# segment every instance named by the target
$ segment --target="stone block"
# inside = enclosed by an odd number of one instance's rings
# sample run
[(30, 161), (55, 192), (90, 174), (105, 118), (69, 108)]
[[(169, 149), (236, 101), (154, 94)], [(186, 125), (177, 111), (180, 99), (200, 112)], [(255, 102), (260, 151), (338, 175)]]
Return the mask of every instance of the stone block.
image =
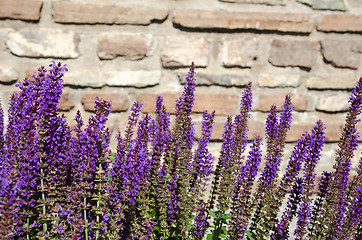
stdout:
[(146, 87), (153, 86), (159, 84), (161, 76), (161, 72), (159, 71), (102, 71), (84, 71), (76, 72), (68, 72), (64, 77), (64, 85), (74, 86), (81, 87), (90, 87), (99, 88), (107, 85), (108, 86), (136, 87)]
[(258, 83), (260, 87), (267, 87), (271, 88), (280, 87), (298, 87), (301, 83), (301, 76), (296, 74), (278, 74), (260, 73), (258, 79)]
[(333, 10), (346, 11), (346, 7), (345, 2), (344, 0), (296, 0), (299, 2), (306, 4), (310, 6), (314, 9), (319, 10)]
[(16, 32), (10, 32), (7, 39), (6, 44), (11, 53), (18, 56), (25, 57), (31, 57), (36, 58), (40, 57), (49, 58), (63, 58), (61, 59), (77, 58), (79, 55), (78, 47), (79, 41), (77, 35), (72, 31), (65, 31), (58, 29), (22, 29)]
[(317, 110), (325, 112), (343, 112), (348, 110), (349, 106), (348, 99), (349, 101), (350, 94), (344, 93), (337, 93), (332, 95), (322, 96), (320, 97), (317, 104), (316, 109)]
[(222, 40), (221, 58), (223, 66), (228, 67), (251, 67), (253, 62), (258, 59), (259, 43), (256, 38), (227, 38)]
[(272, 42), (269, 58), (268, 57), (269, 62), (275, 66), (287, 67), (288, 66), (296, 66), (306, 68), (311, 68), (315, 65), (319, 52), (319, 46), (318, 42), (314, 41), (306, 40), (284, 40), (274, 39)]
[(311, 15), (304, 13), (291, 13), (269, 12), (243, 12), (220, 10), (205, 10), (183, 9), (176, 9), (174, 13), (173, 23), (186, 28), (197, 29), (222, 29), (226, 30), (245, 29), (250, 29), (264, 31), (294, 32), (309, 33), (313, 30), (314, 25), (311, 19)]
[(356, 69), (360, 66), (360, 53), (358, 52), (359, 48), (362, 48), (362, 43), (357, 41), (347, 40), (342, 40), (326, 39), (321, 41), (322, 53), (326, 61), (331, 63), (333, 66), (338, 67)]
[(344, 75), (340, 75), (336, 76), (337, 75), (329, 76), (315, 76), (309, 77), (306, 81), (306, 87), (309, 89), (352, 89), (356, 86), (358, 79), (356, 76), (349, 74), (342, 74)]
[(19, 77), (18, 74), (18, 72), (14, 69), (4, 68), (0, 68), (0, 83), (5, 84), (11, 84), (17, 81)]
[[(223, 75), (215, 74), (201, 73), (197, 73), (196, 76), (196, 85), (200, 85), (209, 86), (213, 85), (218, 86), (231, 87), (235, 86), (236, 87), (241, 87), (246, 86), (246, 85), (250, 80), (250, 76), (246, 75), (242, 75), (222, 74)], [(186, 80), (185, 79), (186, 77), (184, 73), (178, 73), (178, 77), (179, 81), (181, 84), (185, 84)]]
[(173, 36), (167, 36), (164, 40), (161, 52), (161, 61), (163, 67), (189, 67), (193, 61), (196, 67), (206, 67), (208, 63), (208, 59), (209, 49), (208, 42), (205, 38), (199, 37)]
[(154, 20), (163, 21), (168, 15), (168, 9), (164, 7), (157, 7), (116, 4), (117, 5), (107, 4), (77, 3), (75, 2), (61, 1), (52, 3), (52, 14), (55, 22), (66, 23), (102, 24), (120, 24), (143, 25), (149, 25)]

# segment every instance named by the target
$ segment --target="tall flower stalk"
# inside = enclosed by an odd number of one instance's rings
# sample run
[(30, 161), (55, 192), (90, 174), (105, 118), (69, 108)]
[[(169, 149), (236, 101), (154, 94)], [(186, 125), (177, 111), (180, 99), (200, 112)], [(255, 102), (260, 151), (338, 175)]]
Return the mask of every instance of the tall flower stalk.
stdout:
[[(357, 147), (359, 134), (356, 126), (362, 105), (362, 77), (351, 94), (349, 109), (336, 155), (334, 171), (322, 174), (316, 200), (312, 201), (316, 176), (315, 169), (320, 157), (324, 142), (324, 124), (319, 120), (310, 132), (305, 133), (296, 143), (283, 175), (279, 179), (280, 164), (284, 157), (285, 140), (292, 120), (292, 102), (290, 96), (286, 97), (280, 113), (273, 104), (266, 120), (265, 141), (260, 137), (248, 140), (248, 123), (252, 107), (252, 92), (251, 83), (247, 84), (242, 94), (239, 113), (234, 117), (228, 116), (225, 123), (220, 156), (216, 162), (208, 147), (212, 137), (215, 112), (203, 111), (202, 116), (201, 136), (195, 141), (192, 108), (194, 104), (196, 79), (195, 66), (191, 65), (181, 97), (177, 101), (174, 121), (163, 104), (162, 96), (157, 97), (155, 114), (141, 113), (142, 103), (133, 103), (125, 132), (116, 135), (117, 145), (116, 151), (111, 152), (110, 145), (111, 133), (107, 126), (111, 103), (101, 99), (95, 98), (94, 114), (84, 123), (80, 111), (75, 114), (75, 127), (70, 127), (65, 116), (59, 111), (58, 106), (63, 87), (62, 80), (67, 69), (66, 65), (52, 62), (49, 69), (41, 66), (34, 75), (17, 84), (19, 91), (10, 98), (8, 113), (8, 125), (4, 127), (4, 114), (0, 105), (0, 239), (123, 239), (199, 240), (206, 239), (287, 239), (291, 234), (290, 223), (296, 220), (295, 239), (360, 239), (362, 235), (362, 157), (357, 170), (357, 174), (349, 181), (351, 160)], [(263, 157), (261, 148), (263, 143), (267, 147)], [(281, 209), (283, 200), (287, 200), (287, 208)], [(265, 168), (260, 172), (259, 165), (264, 161)], [(211, 181), (211, 191), (206, 192)]]

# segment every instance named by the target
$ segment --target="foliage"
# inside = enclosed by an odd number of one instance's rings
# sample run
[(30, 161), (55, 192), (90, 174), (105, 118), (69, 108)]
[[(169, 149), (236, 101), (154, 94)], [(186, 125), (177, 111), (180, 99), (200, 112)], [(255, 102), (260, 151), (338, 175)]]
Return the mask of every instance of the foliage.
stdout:
[[(204, 111), (200, 138), (195, 146), (194, 124), (191, 117), (195, 91), (195, 71), (193, 63), (187, 76), (183, 93), (176, 103), (175, 119), (172, 128), (169, 114), (165, 107), (161, 96), (156, 97), (156, 115), (141, 114), (142, 104), (137, 102), (133, 104), (125, 132), (116, 136), (118, 142), (116, 151), (112, 152), (109, 147), (111, 135), (106, 123), (110, 112), (111, 103), (97, 98), (95, 102), (95, 112), (85, 126), (79, 110), (74, 118), (75, 126), (71, 128), (57, 108), (63, 87), (62, 80), (67, 65), (53, 62), (48, 70), (41, 66), (31, 79), (27, 78), (18, 84), (19, 92), (13, 94), (9, 102), (8, 121), (5, 132), (3, 109), (0, 113), (0, 239), (208, 239), (286, 239), (293, 234), (296, 239), (360, 239), (362, 235), (362, 158), (354, 177), (349, 180), (351, 160), (358, 145), (357, 116), (361, 113), (362, 97), (362, 77), (351, 94), (349, 111), (337, 151), (333, 172), (324, 172), (317, 191), (314, 187), (316, 178), (315, 168), (320, 158), (324, 142), (324, 123), (318, 120), (311, 132), (303, 134), (295, 146), (283, 176), (279, 176), (285, 141), (292, 119), (292, 99), (287, 95), (280, 112), (272, 105), (266, 121), (265, 134), (266, 153), (262, 157), (262, 137), (256, 137), (251, 143), (249, 152), (245, 153), (248, 143), (248, 121), (252, 105), (252, 84), (247, 84), (242, 96), (239, 114), (226, 120), (220, 157), (216, 161), (208, 149), (213, 127), (215, 112)], [(293, 233), (289, 226), (293, 218), (298, 223)], [(265, 161), (265, 166), (258, 177), (261, 160)], [(210, 197), (206, 197), (207, 187), (211, 181)], [(287, 199), (287, 207), (281, 210), (282, 202)], [(313, 190), (318, 192), (316, 200), (312, 198)]]

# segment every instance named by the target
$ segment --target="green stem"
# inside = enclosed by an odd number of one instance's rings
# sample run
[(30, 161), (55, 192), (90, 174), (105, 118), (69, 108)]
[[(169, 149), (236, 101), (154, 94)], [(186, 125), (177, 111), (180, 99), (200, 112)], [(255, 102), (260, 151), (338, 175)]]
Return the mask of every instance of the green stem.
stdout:
[[(44, 188), (44, 184), (43, 180), (44, 182), (43, 175), (43, 170), (42, 168), (40, 169), (41, 173), (41, 188), (42, 192), (43, 208), (43, 214), (45, 218), (46, 212), (45, 197)], [(46, 220), (43, 224), (43, 229), (44, 235), (46, 234), (47, 230), (47, 225)]]
[(29, 228), (30, 230), (29, 224), (30, 226), (29, 221), (29, 217), (27, 217), (27, 240), (30, 240), (29, 233)]
[(85, 228), (85, 240), (88, 240), (88, 225), (86, 213), (86, 206), (87, 202), (86, 201), (86, 197), (84, 197), (84, 212)]

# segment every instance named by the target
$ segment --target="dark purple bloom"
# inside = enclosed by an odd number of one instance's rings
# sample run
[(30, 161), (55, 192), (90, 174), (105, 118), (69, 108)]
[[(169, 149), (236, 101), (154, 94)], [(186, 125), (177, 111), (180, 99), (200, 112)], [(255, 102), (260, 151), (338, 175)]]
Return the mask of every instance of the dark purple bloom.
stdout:
[(297, 239), (302, 239), (307, 232), (307, 227), (309, 223), (310, 213), (311, 215), (310, 205), (312, 192), (314, 188), (315, 175), (315, 168), (320, 158), (320, 154), (324, 144), (324, 130), (325, 128), (323, 123), (320, 119), (315, 125), (310, 136), (310, 140), (308, 152), (305, 162), (304, 167), (304, 194), (300, 210), (298, 214), (298, 218), (297, 227), (295, 234)]
[(208, 151), (207, 146), (210, 140), (212, 132), (212, 128), (214, 120), (215, 112), (212, 112), (210, 115), (206, 110), (203, 114), (202, 131), (198, 146), (194, 154), (193, 167), (193, 176), (190, 188), (192, 189), (195, 187), (199, 188), (199, 190), (196, 190), (198, 195), (202, 194), (205, 190), (206, 186), (205, 186), (212, 172), (213, 165), (214, 159), (212, 155)]
[(193, 239), (202, 239), (203, 236), (206, 229), (205, 230), (206, 224), (206, 217), (205, 213), (206, 209), (203, 204), (202, 201), (199, 205), (199, 209), (196, 216), (195, 221), (192, 228), (191, 232), (192, 232)]
[(288, 199), (287, 206), (285, 209), (279, 222), (275, 228), (274, 232), (272, 234), (270, 239), (282, 240), (290, 238), (289, 237), (289, 225), (291, 221), (297, 212), (298, 206), (301, 201), (303, 193), (303, 178), (296, 178), (293, 188)]
[(253, 184), (256, 177), (261, 160), (262, 155), (261, 150), (261, 138), (257, 137), (254, 141), (248, 156), (246, 163), (241, 168), (234, 187), (232, 202), (231, 207), (231, 219), (229, 223), (228, 239), (241, 239), (244, 237), (251, 214), (250, 209), (251, 201), (250, 197)]

